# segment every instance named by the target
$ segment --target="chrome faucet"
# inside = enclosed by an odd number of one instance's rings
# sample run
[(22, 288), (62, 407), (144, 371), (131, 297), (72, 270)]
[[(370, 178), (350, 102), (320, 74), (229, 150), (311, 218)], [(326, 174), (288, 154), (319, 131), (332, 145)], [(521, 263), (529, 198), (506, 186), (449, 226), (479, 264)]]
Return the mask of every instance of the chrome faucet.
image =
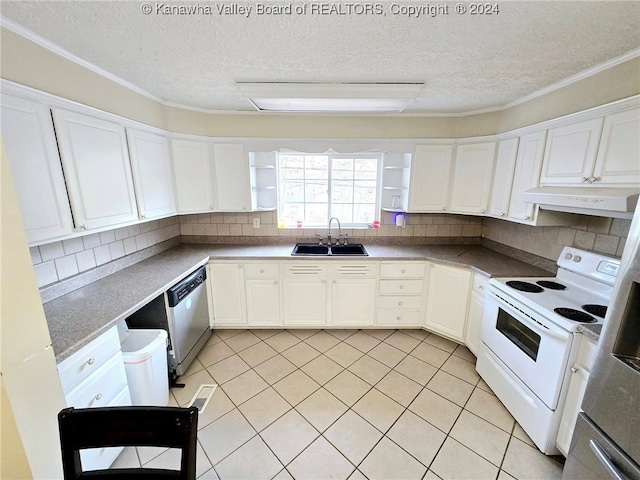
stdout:
[(340, 222), (338, 218), (336, 217), (332, 217), (329, 221), (327, 239), (328, 245), (332, 245), (331, 241), (332, 237), (331, 232), (331, 226), (332, 222), (335, 218), (338, 224), (338, 236), (337, 243), (338, 243), (340, 238), (342, 235)]

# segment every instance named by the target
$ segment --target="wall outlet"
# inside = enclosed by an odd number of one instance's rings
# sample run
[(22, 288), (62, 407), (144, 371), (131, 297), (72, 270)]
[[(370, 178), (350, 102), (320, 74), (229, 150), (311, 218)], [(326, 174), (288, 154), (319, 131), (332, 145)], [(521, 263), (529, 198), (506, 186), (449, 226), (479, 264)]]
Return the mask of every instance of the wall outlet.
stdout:
[(253, 218), (253, 228), (260, 228), (260, 218)]

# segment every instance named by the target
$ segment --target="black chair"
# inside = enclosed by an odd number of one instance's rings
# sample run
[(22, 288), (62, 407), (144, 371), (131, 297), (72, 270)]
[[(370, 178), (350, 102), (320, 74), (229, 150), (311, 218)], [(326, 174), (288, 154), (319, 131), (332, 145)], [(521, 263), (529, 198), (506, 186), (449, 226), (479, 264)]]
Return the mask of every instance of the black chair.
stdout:
[[(196, 451), (198, 411), (196, 407), (183, 408), (170, 407), (133, 406), (135, 407), (111, 407), (78, 409), (72, 408), (63, 409), (58, 415), (64, 476), (65, 480), (89, 478), (96, 479), (132, 478), (137, 479), (173, 479), (194, 480), (196, 468)], [(144, 446), (181, 448), (181, 470), (137, 468), (94, 470), (83, 472), (80, 457), (80, 450), (90, 448), (113, 447), (114, 446)]]

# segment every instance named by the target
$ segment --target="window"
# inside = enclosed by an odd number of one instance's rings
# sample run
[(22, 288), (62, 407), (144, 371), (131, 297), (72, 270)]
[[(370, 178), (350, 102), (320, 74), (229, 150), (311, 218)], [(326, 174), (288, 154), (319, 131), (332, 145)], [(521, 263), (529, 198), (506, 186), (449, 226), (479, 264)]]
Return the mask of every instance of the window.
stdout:
[(376, 219), (379, 211), (378, 176), (381, 154), (375, 153), (342, 154), (328, 153), (323, 154), (283, 153), (278, 154), (279, 172), (279, 192), (278, 209), (280, 226), (292, 227), (296, 226), (311, 227), (326, 226), (330, 217), (337, 217), (343, 226), (356, 227), (365, 227)]

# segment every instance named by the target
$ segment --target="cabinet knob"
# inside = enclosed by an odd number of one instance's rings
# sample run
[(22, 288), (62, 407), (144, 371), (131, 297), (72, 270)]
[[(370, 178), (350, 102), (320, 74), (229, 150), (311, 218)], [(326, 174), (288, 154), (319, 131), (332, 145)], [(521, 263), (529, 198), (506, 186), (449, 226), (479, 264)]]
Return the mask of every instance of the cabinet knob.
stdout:
[(404, 268), (403, 270), (402, 268), (401, 273), (403, 273), (404, 275), (405, 271)]
[(96, 401), (97, 400), (100, 400), (102, 398), (102, 394), (100, 393), (98, 394), (94, 397)]
[(400, 287), (400, 289), (404, 289), (404, 285), (400, 285), (399, 289)]
[(333, 284), (336, 284), (338, 282), (335, 280), (333, 280)]
[(264, 271), (263, 269), (260, 269), (260, 272), (261, 274), (265, 272)]
[(402, 306), (403, 302), (399, 301), (398, 304), (400, 306)]
[(501, 215), (499, 216), (504, 217), (505, 216), (505, 212), (503, 212), (499, 214)]
[(591, 177), (589, 180), (590, 183), (593, 183), (601, 180), (601, 177)]
[(578, 371), (579, 370), (575, 367), (571, 367), (571, 369), (570, 369), (572, 373), (577, 373)]
[(479, 286), (479, 288), (480, 290), (484, 290), (484, 286)]
[(322, 284), (326, 284), (326, 281), (324, 280), (322, 280)]
[(481, 213), (484, 213), (482, 214), (486, 213), (486, 210), (482, 209), (484, 210), (481, 210)]
[(446, 207), (442, 207), (444, 208), (441, 210), (446, 211)]
[(434, 268), (434, 264), (430, 264), (430, 267), (433, 268)]
[(146, 215), (142, 214), (144, 215), (141, 215), (141, 219), (146, 219), (147, 218)]
[(401, 319), (401, 316), (397, 316), (396, 319), (398, 321), (402, 320)]
[(526, 216), (525, 219), (526, 220), (530, 220), (530, 216)]
[(590, 180), (586, 177), (582, 177), (581, 179), (581, 183), (584, 183), (589, 181)]
[(95, 360), (93, 357), (89, 359), (86, 363), (89, 365), (93, 365), (95, 361)]
[(80, 226), (81, 230), (87, 230), (88, 226), (85, 224)]
[(243, 210), (247, 210), (247, 207), (245, 206), (243, 206)]
[(213, 210), (214, 210), (214, 206), (212, 205), (210, 205), (210, 209)]
[(278, 283), (277, 279), (275, 282), (274, 280), (274, 285), (277, 285)]
[(242, 264), (238, 264), (238, 268), (240, 269), (244, 267), (243, 266)]

